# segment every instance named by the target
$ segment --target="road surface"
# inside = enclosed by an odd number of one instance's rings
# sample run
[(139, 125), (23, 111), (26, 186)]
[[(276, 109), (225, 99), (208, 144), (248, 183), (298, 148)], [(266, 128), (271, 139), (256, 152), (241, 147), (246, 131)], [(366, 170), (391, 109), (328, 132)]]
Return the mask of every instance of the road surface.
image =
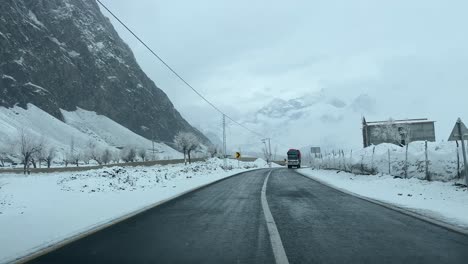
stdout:
[[(266, 185), (266, 210), (261, 198), (263, 185), (270, 170), (258, 170), (240, 174), (178, 198), (34, 259), (29, 263), (271, 263), (288, 261), (292, 263), (466, 263), (468, 259), (468, 236), (453, 232), (412, 217), (340, 192), (298, 174), (291, 170), (281, 168), (272, 170)], [(265, 210), (270, 212), (274, 220), (267, 223)], [(285, 259), (278, 258), (279, 245), (283, 251)], [(270, 236), (272, 227), (277, 229), (278, 236)]]

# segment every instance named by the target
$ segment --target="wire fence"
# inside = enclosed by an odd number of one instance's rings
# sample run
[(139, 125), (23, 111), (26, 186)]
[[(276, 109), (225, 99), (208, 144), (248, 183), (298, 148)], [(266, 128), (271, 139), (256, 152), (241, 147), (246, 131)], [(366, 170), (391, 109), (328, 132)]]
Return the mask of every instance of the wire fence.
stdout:
[(431, 181), (431, 180), (446, 181), (461, 179), (464, 170), (463, 166), (461, 148), (457, 142), (442, 142), (440, 143), (419, 141), (414, 142), (402, 147), (391, 144), (381, 144), (357, 150), (331, 150), (310, 159), (310, 164), (312, 168), (341, 170), (355, 174), (373, 175), (380, 174), (386, 174), (403, 178), (416, 178)]

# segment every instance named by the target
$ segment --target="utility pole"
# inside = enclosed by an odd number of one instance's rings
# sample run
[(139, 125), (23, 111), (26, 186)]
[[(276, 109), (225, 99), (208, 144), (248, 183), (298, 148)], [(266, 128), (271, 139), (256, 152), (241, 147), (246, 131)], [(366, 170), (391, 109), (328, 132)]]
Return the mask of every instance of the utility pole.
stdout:
[(271, 162), (272, 158), (271, 145), (270, 138), (268, 138), (269, 155), (269, 166), (271, 169)]
[(152, 159), (154, 162), (155, 158), (155, 154), (154, 143), (154, 127), (152, 130)]
[[(272, 156), (271, 149), (271, 145), (270, 138), (264, 138), (266, 139), (262, 139), (262, 141), (265, 145), (265, 151), (267, 152), (266, 154), (267, 162), (270, 168), (271, 166), (271, 160)], [(268, 141), (268, 146), (266, 143), (267, 139)]]
[(226, 150), (226, 123), (225, 116), (223, 113), (222, 125), (223, 123), (223, 155), (224, 163), (224, 167), (227, 167), (227, 161), (226, 157), (227, 159)]

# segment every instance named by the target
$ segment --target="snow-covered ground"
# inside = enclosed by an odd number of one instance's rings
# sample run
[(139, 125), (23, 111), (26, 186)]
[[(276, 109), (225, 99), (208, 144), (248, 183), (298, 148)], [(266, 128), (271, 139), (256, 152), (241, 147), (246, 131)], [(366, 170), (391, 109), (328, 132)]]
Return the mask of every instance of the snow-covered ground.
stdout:
[(383, 202), (391, 204), (428, 217), (434, 219), (468, 230), (468, 193), (467, 188), (455, 184), (455, 182), (439, 182), (435, 181), (431, 182), (413, 178), (408, 179), (396, 178), (392, 176), (383, 174), (377, 175), (356, 175), (342, 171), (328, 170), (313, 170), (309, 168), (297, 170), (302, 174), (312, 178), (326, 183), (340, 189)]
[[(60, 153), (56, 160), (60, 160), (60, 156), (69, 151), (70, 146), (72, 139), (77, 152), (87, 147), (90, 142), (95, 142), (99, 149), (107, 149), (117, 152), (117, 147), (124, 147), (127, 145), (134, 147), (147, 149), (147, 151), (152, 150), (152, 142), (149, 140), (136, 134), (128, 129), (105, 116), (96, 114), (95, 112), (78, 109), (72, 112), (61, 110), (66, 122), (64, 122), (54, 117), (32, 104), (28, 104), (27, 110), (17, 106), (10, 108), (0, 107), (0, 154), (5, 153), (10, 154), (16, 152), (14, 148), (19, 136), (21, 129), (24, 129), (25, 133), (38, 141), (43, 140), (47, 147), (53, 147)], [(158, 158), (163, 159), (178, 159), (184, 157), (181, 153), (162, 143), (155, 143), (155, 148)]]
[(229, 176), (237, 173), (257, 168), (266, 167), (266, 162), (260, 159), (254, 162), (240, 162), (240, 168), (236, 160), (228, 160), (232, 169), (226, 170), (222, 169), (223, 161), (218, 159), (211, 159), (206, 162), (198, 162), (186, 166), (182, 164), (174, 165), (146, 167), (116, 167), (73, 173), (61, 173), (37, 174), (29, 176), (11, 175), (1, 174), (0, 182), (0, 264), (56, 243), (64, 239), (109, 222), (114, 219), (195, 188)]

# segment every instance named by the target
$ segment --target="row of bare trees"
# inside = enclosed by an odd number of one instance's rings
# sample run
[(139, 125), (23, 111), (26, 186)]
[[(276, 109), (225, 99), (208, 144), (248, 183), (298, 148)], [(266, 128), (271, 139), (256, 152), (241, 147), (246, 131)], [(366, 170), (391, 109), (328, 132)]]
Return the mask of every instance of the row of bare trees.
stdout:
[[(62, 161), (65, 166), (72, 165), (79, 166), (80, 163), (88, 164), (93, 161), (100, 165), (105, 165), (113, 162), (117, 163), (121, 161), (128, 162), (134, 162), (138, 160), (147, 161), (147, 150), (143, 148), (139, 148), (132, 146), (127, 146), (120, 150), (120, 152), (99, 146), (98, 141), (90, 140), (84, 147), (76, 148), (75, 141), (72, 137), (68, 151), (62, 151)], [(51, 147), (44, 137), (39, 138), (31, 134), (24, 130), (21, 130), (15, 143), (16, 154), (20, 157), (24, 170), (24, 174), (29, 173), (31, 164), (34, 168), (41, 167), (44, 163), (49, 169), (56, 158), (58, 153), (56, 147)], [(201, 143), (199, 139), (195, 134), (188, 132), (179, 132), (174, 139), (174, 143), (179, 150), (183, 153), (185, 164), (191, 163), (194, 152), (200, 153), (201, 149)], [(217, 146), (209, 146), (203, 154), (209, 157), (216, 157), (222, 153)], [(0, 166), (4, 166), (4, 161), (6, 158), (6, 154), (0, 154)]]
[[(72, 137), (69, 148), (63, 155), (63, 163), (66, 167), (70, 164), (78, 166), (82, 162), (89, 165), (90, 161), (94, 161), (100, 165), (105, 165), (112, 162), (117, 163), (122, 160), (125, 162), (132, 162), (136, 161), (138, 157), (144, 162), (146, 159), (146, 150), (142, 148), (137, 148), (132, 146), (128, 146), (124, 148), (119, 152), (111, 150), (107, 148), (102, 148), (96, 141), (90, 140), (84, 148), (78, 149), (76, 148), (74, 139)], [(20, 158), (24, 169), (24, 174), (29, 173), (31, 165), (35, 168), (39, 167), (40, 169), (42, 162), (46, 164), (47, 168), (50, 168), (53, 162), (57, 157), (57, 151), (55, 147), (51, 147), (46, 140), (42, 137), (39, 139), (31, 134), (24, 130), (20, 130), (19, 133), (18, 138), (15, 142), (14, 147), (15, 151)], [(6, 156), (0, 155), (0, 164), (4, 167), (4, 160)]]

